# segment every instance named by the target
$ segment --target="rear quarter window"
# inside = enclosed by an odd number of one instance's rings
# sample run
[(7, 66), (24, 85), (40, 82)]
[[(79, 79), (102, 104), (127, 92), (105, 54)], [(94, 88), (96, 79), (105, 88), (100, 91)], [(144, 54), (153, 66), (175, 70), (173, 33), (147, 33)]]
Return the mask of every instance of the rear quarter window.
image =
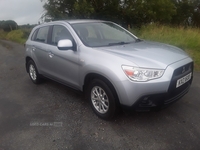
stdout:
[(36, 37), (38, 30), (37, 28), (33, 33), (31, 37), (31, 40), (34, 41)]

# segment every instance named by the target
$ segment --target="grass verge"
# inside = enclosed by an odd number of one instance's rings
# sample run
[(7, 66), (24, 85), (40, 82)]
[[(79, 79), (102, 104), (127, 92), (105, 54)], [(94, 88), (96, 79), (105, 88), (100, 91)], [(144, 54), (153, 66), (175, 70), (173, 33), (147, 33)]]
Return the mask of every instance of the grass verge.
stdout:
[(22, 44), (24, 44), (26, 40), (28, 37), (29, 31), (28, 31), (25, 29), (21, 30), (23, 29), (18, 29), (20, 30), (14, 30), (10, 32), (5, 32), (2, 30), (0, 30), (0, 39), (8, 40), (16, 42)]

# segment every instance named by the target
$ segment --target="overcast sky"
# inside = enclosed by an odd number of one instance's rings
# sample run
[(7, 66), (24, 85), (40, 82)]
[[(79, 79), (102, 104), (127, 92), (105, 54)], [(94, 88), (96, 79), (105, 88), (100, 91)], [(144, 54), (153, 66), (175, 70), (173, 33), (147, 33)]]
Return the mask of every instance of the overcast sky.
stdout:
[(0, 20), (14, 20), (18, 25), (29, 24), (37, 24), (40, 19), (41, 15), (44, 13), (43, 4), (41, 1), (42, 0), (0, 0)]

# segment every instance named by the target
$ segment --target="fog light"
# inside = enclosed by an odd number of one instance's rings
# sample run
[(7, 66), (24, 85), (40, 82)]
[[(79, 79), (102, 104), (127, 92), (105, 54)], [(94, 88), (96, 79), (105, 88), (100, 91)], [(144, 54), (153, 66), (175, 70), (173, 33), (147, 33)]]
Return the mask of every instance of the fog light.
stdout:
[(150, 98), (148, 97), (144, 97), (142, 101), (143, 104), (148, 104), (149, 103), (148, 99)]

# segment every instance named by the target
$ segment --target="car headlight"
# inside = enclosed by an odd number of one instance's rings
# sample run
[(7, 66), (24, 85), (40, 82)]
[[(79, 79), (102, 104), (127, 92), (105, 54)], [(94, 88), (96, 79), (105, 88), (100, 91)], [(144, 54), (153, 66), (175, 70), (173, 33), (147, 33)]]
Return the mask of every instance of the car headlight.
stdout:
[(164, 70), (158, 69), (156, 69), (142, 68), (127, 66), (123, 65), (122, 68), (124, 72), (130, 80), (135, 81), (143, 82), (155, 79), (162, 77), (163, 73), (164, 75)]

